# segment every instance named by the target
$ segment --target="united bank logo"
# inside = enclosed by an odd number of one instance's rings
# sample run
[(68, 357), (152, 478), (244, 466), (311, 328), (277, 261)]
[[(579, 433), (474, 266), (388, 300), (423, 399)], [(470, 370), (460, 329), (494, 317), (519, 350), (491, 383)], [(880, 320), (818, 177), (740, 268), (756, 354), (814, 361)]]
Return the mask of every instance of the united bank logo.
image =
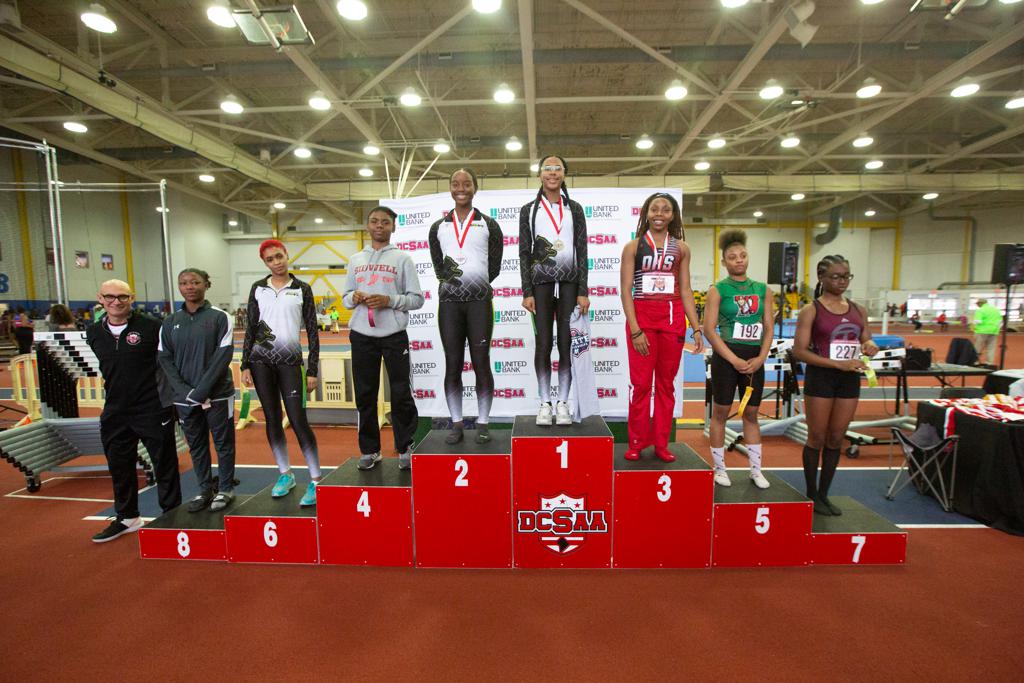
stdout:
[(511, 258), (509, 259), (502, 259), (501, 263), (500, 272), (518, 272), (520, 268), (520, 258)]
[(623, 318), (622, 310), (618, 308), (597, 309), (591, 308), (589, 312), (590, 323), (614, 323), (621, 322)]
[(438, 366), (437, 362), (422, 362), (420, 363), (415, 363), (411, 364), (411, 374), (415, 376), (426, 376), (433, 375)]
[(595, 374), (619, 374), (619, 369), (621, 365), (621, 361), (617, 360), (602, 360), (593, 362), (593, 370)]
[(414, 312), (409, 314), (408, 327), (422, 327), (432, 325), (436, 315), (434, 312)]
[(517, 206), (513, 207), (494, 207), (489, 210), (489, 214), (491, 218), (497, 221), (506, 220), (518, 220), (521, 208)]
[(595, 271), (613, 271), (619, 269), (621, 259), (617, 257), (613, 258), (588, 258), (588, 270), (592, 272)]
[(418, 276), (423, 276), (429, 274), (433, 274), (433, 266), (432, 262), (428, 261), (423, 261), (415, 263), (416, 270)]
[(587, 219), (596, 218), (616, 218), (620, 210), (620, 205), (589, 205), (584, 207), (585, 215)]
[(589, 534), (607, 534), (609, 529), (604, 510), (587, 510), (586, 496), (574, 497), (564, 492), (552, 497), (539, 496), (538, 510), (517, 510), (517, 532), (522, 533), (536, 534), (540, 543), (549, 550), (559, 555), (565, 555), (574, 551), (584, 544)]
[(528, 311), (520, 309), (518, 310), (495, 310), (493, 313), (493, 322), (496, 324), (517, 324), (525, 322)]
[(493, 367), (495, 374), (520, 374), (527, 366), (527, 361), (493, 361)]
[(412, 227), (425, 225), (431, 222), (430, 219), (432, 213), (426, 211), (420, 212), (402, 213), (398, 215), (398, 225), (401, 227)]

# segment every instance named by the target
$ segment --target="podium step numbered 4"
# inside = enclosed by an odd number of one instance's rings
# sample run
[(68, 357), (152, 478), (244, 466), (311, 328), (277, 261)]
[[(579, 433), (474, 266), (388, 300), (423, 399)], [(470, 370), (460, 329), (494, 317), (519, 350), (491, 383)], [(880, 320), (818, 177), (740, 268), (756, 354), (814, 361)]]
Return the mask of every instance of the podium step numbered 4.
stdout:
[(686, 444), (671, 444), (676, 462), (664, 464), (648, 449), (637, 462), (624, 460), (625, 446), (616, 447), (604, 419), (595, 416), (568, 427), (537, 427), (533, 416), (518, 416), (512, 430), (492, 430), (490, 443), (476, 445), (472, 429), (461, 444), (446, 445), (444, 431), (433, 431), (414, 449), (411, 471), (398, 470), (397, 459), (387, 458), (370, 471), (358, 471), (354, 457), (326, 475), (318, 487), (316, 507), (299, 507), (300, 486), (282, 498), (271, 498), (269, 487), (253, 496), (238, 498), (222, 513), (187, 513), (183, 507), (169, 512), (140, 530), (140, 555), (145, 558), (242, 562), (469, 568), (676, 568), (802, 566), (812, 564), (902, 564), (905, 560), (907, 534), (850, 498), (833, 498), (845, 514), (839, 517), (814, 516), (810, 500), (769, 472), (770, 489), (758, 490), (744, 473), (734, 472), (732, 487), (715, 487), (711, 467)]

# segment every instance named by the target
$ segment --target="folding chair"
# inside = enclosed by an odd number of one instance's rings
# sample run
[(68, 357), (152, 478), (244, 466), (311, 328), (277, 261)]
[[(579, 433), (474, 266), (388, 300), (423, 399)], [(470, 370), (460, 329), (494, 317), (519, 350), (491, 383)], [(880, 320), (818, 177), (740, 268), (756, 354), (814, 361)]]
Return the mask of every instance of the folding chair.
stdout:
[[(891, 428), (894, 442), (899, 444), (904, 454), (904, 462), (892, 482), (886, 495), (887, 500), (894, 500), (896, 494), (912, 481), (920, 494), (929, 490), (946, 512), (951, 512), (954, 492), (957, 452), (959, 436), (955, 435), (944, 438), (940, 438), (932, 425), (922, 424), (909, 436), (901, 430), (895, 427)], [(951, 475), (948, 490), (943, 472), (952, 457)], [(907, 474), (906, 480), (900, 483), (901, 475)]]

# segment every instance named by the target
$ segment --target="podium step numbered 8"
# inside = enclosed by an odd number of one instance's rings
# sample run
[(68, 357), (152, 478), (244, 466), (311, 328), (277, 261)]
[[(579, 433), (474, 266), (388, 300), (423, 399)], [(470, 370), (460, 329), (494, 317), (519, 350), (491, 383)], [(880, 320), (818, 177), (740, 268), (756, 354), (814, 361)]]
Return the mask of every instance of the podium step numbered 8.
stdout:
[(903, 564), (908, 534), (850, 498), (833, 498), (845, 513), (839, 517), (814, 516), (811, 501), (769, 471), (770, 489), (757, 489), (744, 472), (733, 471), (731, 488), (715, 487), (711, 467), (686, 444), (670, 445), (677, 461), (665, 464), (648, 449), (637, 462), (624, 460), (625, 446), (616, 446), (603, 419), (594, 416), (571, 426), (537, 427), (533, 416), (519, 416), (510, 430), (491, 429), (492, 441), (476, 445), (472, 429), (461, 444), (445, 444), (446, 431), (433, 431), (414, 449), (412, 471), (399, 471), (397, 459), (388, 457), (370, 471), (359, 471), (354, 457), (326, 475), (317, 488), (317, 506), (300, 508), (301, 485), (282, 498), (271, 498), (269, 487), (253, 496), (240, 496), (221, 513), (187, 513), (184, 507), (168, 512), (139, 531), (140, 555), (145, 559), (214, 560), (234, 562), (319, 564), (443, 568), (678, 568), (799, 566), (814, 564)]

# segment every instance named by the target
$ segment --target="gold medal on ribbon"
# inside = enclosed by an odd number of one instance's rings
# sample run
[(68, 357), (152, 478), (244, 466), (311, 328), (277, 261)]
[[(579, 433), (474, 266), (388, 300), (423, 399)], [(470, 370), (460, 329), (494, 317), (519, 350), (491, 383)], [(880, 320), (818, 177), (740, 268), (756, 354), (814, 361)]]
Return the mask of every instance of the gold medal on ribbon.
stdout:
[(553, 243), (553, 247), (557, 252), (561, 252), (565, 247), (565, 245), (562, 240), (558, 239)]

